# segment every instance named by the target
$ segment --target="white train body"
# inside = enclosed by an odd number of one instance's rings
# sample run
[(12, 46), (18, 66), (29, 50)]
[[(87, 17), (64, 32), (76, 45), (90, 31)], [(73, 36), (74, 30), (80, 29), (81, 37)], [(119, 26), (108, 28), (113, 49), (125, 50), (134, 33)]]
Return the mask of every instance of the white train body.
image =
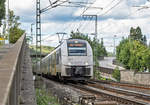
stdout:
[(39, 61), (38, 64), (36, 66), (36, 70), (41, 73), (44, 74), (49, 75), (56, 76), (60, 78), (67, 79), (77, 79), (81, 80), (84, 79), (88, 79), (92, 77), (93, 77), (93, 58), (92, 49), (90, 45), (87, 41), (79, 39), (69, 39), (67, 40), (66, 40), (59, 46), (48, 55), (46, 57), (42, 59), (41, 64), (41, 71), (40, 69), (40, 65)]

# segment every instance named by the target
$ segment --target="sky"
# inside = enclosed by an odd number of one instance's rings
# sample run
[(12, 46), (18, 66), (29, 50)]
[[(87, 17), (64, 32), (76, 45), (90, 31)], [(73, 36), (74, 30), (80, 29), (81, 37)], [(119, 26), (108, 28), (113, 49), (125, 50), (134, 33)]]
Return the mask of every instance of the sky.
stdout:
[[(71, 2), (84, 2), (89, 3), (84, 7), (80, 8), (74, 7), (69, 7), (59, 6), (42, 13), (42, 19), (41, 17), (42, 25), (42, 44), (44, 45), (57, 46), (58, 44), (58, 36), (55, 34), (59, 32), (63, 32), (68, 33), (65, 35), (65, 39), (68, 38), (71, 31), (77, 31), (77, 29), (81, 32), (93, 37), (94, 36), (90, 34), (95, 32), (95, 23), (94, 18), (88, 18), (90, 19), (84, 18), (81, 15), (81, 14), (86, 15), (98, 15), (98, 24), (97, 28), (98, 32), (98, 37), (99, 41), (102, 37), (107, 50), (108, 51), (113, 53), (114, 45), (117, 46), (123, 37), (127, 37), (129, 34), (131, 26), (135, 28), (139, 25), (142, 30), (142, 34), (147, 36), (148, 42), (150, 41), (150, 28), (149, 30), (150, 24), (150, 8), (142, 8), (145, 7), (150, 7), (150, 1), (146, 0), (68, 0)], [(10, 4), (10, 9), (14, 11), (15, 15), (20, 16), (20, 22), (22, 23), (20, 27), (25, 30), (26, 30), (27, 34), (30, 35), (30, 31), (31, 25), (33, 22), (35, 24), (36, 14), (36, 0), (9, 0)], [(46, 7), (50, 5), (49, 0), (41, 0), (41, 9), (45, 8)], [(74, 4), (70, 4), (66, 3), (63, 5), (72, 5)], [(34, 33), (35, 35), (35, 25), (33, 27)], [(51, 2), (55, 2), (55, 0), (51, 0)], [(87, 9), (84, 13), (82, 12), (86, 9)], [(62, 1), (66, 1), (64, 0), (59, 0)], [(33, 45), (35, 42), (34, 40)], [(90, 7), (92, 8), (87, 8)]]

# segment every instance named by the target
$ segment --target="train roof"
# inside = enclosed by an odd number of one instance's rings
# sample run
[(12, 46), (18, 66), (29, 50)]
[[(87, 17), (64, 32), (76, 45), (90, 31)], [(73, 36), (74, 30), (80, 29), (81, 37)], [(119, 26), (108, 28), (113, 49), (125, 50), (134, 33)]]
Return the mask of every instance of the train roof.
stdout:
[[(88, 42), (86, 40), (80, 39), (70, 38), (63, 41), (77, 41), (76, 40), (83, 42)], [(55, 47), (54, 51), (56, 49), (64, 43), (65, 42), (63, 42), (56, 47)]]
[(86, 42), (88, 41), (81, 39), (77, 39), (71, 38), (69, 39), (64, 40), (61, 44), (60, 44), (51, 51), (47, 56), (54, 52), (57, 48), (58, 48), (66, 41), (74, 41), (78, 40), (80, 42)]

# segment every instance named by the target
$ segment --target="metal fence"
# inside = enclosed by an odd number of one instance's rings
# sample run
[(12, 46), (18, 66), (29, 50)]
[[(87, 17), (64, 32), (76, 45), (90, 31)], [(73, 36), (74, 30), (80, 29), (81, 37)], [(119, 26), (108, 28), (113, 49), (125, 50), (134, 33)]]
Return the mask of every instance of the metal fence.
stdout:
[(4, 56), (0, 61), (0, 105), (19, 105), (21, 102), (20, 92), (21, 88), (21, 70), (23, 69), (24, 59), (25, 40), (25, 33), (15, 44), (12, 48), (10, 48), (9, 52), (6, 54)]

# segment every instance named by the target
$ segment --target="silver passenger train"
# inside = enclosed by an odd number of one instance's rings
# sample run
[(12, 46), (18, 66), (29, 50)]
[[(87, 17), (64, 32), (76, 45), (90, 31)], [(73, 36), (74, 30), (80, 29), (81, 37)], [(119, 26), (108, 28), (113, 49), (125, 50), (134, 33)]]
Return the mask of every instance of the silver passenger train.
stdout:
[(68, 80), (82, 80), (91, 79), (89, 78), (93, 77), (93, 58), (92, 49), (90, 45), (87, 41), (79, 39), (67, 39), (69, 40), (65, 40), (62, 44), (57, 47), (49, 54), (44, 58), (42, 59), (41, 64), (41, 71), (40, 68), (40, 63), (38, 62), (36, 66), (37, 69), (36, 70), (42, 74), (50, 76), (55, 76), (59, 78), (59, 79)]

